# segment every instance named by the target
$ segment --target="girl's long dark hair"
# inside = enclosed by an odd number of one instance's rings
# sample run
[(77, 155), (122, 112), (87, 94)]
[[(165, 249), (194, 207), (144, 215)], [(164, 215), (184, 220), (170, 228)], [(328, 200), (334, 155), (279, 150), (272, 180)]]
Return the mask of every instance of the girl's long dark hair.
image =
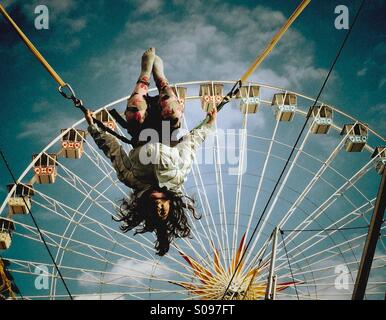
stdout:
[(155, 248), (158, 255), (162, 256), (168, 252), (170, 247), (170, 243), (176, 238), (191, 237), (191, 229), (188, 221), (187, 214), (191, 213), (195, 219), (200, 219), (195, 208), (195, 202), (191, 197), (178, 195), (170, 191), (162, 191), (166, 194), (166, 198), (170, 200), (170, 209), (169, 214), (166, 220), (162, 220), (149, 208), (150, 190), (139, 197), (133, 192), (128, 199), (121, 199), (118, 211), (118, 218), (113, 218), (115, 221), (122, 222), (120, 228), (124, 233), (136, 227), (134, 235), (149, 232), (155, 232), (157, 239), (155, 243)]

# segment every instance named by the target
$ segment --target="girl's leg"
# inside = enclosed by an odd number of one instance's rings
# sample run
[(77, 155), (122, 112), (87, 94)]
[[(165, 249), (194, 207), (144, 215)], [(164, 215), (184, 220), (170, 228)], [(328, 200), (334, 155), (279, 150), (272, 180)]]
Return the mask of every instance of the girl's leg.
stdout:
[(141, 72), (136, 85), (130, 97), (127, 102), (127, 107), (125, 112), (126, 120), (130, 123), (136, 122), (134, 123), (140, 124), (144, 122), (146, 115), (147, 104), (145, 98), (148, 92), (150, 76), (153, 66), (155, 56), (155, 52), (154, 48), (150, 48), (144, 52), (142, 57), (141, 68)]
[(182, 104), (179, 102), (177, 97), (170, 86), (164, 74), (163, 62), (161, 58), (155, 55), (155, 58), (153, 68), (153, 74), (159, 93), (159, 103), (161, 110), (161, 120), (170, 120), (172, 129), (179, 128), (181, 124), (181, 120), (184, 108)]

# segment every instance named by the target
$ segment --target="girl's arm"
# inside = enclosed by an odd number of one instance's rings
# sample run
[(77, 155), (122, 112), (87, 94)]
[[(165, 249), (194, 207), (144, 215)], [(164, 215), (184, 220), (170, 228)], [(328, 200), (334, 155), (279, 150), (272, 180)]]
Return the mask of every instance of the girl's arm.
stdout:
[(118, 179), (123, 183), (129, 187), (135, 189), (141, 189), (143, 186), (143, 184), (135, 178), (130, 167), (129, 161), (126, 153), (120, 144), (115, 137), (103, 131), (99, 130), (97, 126), (93, 123), (92, 118), (92, 112), (88, 111), (86, 115), (86, 119), (89, 125), (88, 131), (94, 140), (97, 145), (110, 160), (117, 174)]
[[(176, 145), (183, 149), (189, 148), (192, 153), (196, 151), (201, 143), (205, 140), (207, 136), (213, 132), (213, 124), (217, 116), (217, 108), (213, 108), (212, 110), (208, 112), (207, 116), (209, 117), (209, 121), (205, 124), (203, 125), (199, 128), (192, 130), (193, 131), (183, 138), (182, 142), (178, 145)], [(179, 146), (181, 143), (183, 145)]]

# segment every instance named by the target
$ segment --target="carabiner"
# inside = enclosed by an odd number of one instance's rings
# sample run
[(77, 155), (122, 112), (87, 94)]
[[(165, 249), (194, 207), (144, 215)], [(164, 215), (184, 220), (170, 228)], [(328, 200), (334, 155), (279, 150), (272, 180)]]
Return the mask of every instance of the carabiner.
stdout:
[[(71, 86), (67, 83), (63, 86), (59, 86), (58, 90), (59, 92), (64, 98), (72, 100), (77, 97), (76, 96), (75, 93)], [(68, 93), (62, 90), (64, 89), (68, 90)]]

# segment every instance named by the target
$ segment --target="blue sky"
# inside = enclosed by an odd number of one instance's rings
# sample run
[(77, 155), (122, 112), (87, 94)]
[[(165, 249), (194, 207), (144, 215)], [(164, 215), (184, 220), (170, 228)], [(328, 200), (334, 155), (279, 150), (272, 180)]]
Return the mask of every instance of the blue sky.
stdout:
[[(209, 79), (234, 79), (240, 76), (261, 50), (275, 31), (296, 6), (298, 1), (246, 1), (230, 2), (223, 1), (193, 2), (152, 0), (144, 1), (92, 1), (55, 0), (46, 2), (50, 12), (50, 30), (36, 30), (33, 25), (35, 1), (4, 1), (10, 13), (65, 81), (70, 83), (87, 106), (100, 106), (129, 93), (138, 73), (141, 52), (153, 45), (165, 61), (167, 74), (172, 82)], [(2, 62), (0, 66), (2, 94), (1, 116), (3, 124), (1, 128), (2, 145), (16, 173), (20, 173), (33, 152), (43, 147), (61, 127), (68, 125), (80, 116), (56, 91), (56, 85), (21, 42), (5, 21), (1, 19), (0, 32)], [(321, 98), (368, 123), (382, 134), (385, 129), (385, 96), (386, 78), (385, 73), (386, 37), (383, 16), (385, 1), (368, 1), (327, 86)], [(297, 21), (279, 45), (251, 79), (279, 85), (314, 96), (317, 94), (326, 72), (345, 34), (345, 30), (336, 30), (333, 23), (335, 18), (334, 9), (337, 4), (347, 4), (352, 19), (360, 1), (313, 1)], [(9, 180), (2, 173), (1, 184)]]
[[(240, 77), (300, 1), (199, 1), (127, 0), (113, 1), (99, 0), (91, 1), (55, 0), (43, 2), (50, 9), (50, 30), (38, 30), (34, 28), (34, 8), (40, 1), (9, 1), (2, 1), (11, 15), (49, 62), (65, 81), (71, 84), (85, 105), (93, 109), (129, 94), (138, 75), (141, 53), (152, 45), (164, 60), (166, 74), (171, 82), (202, 80), (235, 80)], [(81, 117), (81, 113), (56, 92), (56, 84), (26, 48), (6, 22), (0, 19), (0, 39), (1, 111), (0, 143), (17, 177), (30, 162), (32, 154), (38, 152), (50, 141), (59, 134), (60, 129), (69, 126)], [(386, 28), (383, 16), (386, 6), (384, 0), (373, 0), (366, 3), (347, 44), (320, 99), (359, 119), (384, 136), (386, 127), (386, 104), (385, 100), (386, 78)], [(281, 86), (311, 96), (316, 96), (346, 32), (334, 28), (334, 10), (337, 5), (344, 4), (349, 8), (350, 23), (361, 1), (328, 1), (312, 1), (312, 2), (257, 71), (251, 76), (250, 80)], [(0, 198), (5, 196), (5, 185), (11, 180), (2, 164), (0, 170)], [(198, 121), (201, 114), (196, 116), (190, 121)]]

